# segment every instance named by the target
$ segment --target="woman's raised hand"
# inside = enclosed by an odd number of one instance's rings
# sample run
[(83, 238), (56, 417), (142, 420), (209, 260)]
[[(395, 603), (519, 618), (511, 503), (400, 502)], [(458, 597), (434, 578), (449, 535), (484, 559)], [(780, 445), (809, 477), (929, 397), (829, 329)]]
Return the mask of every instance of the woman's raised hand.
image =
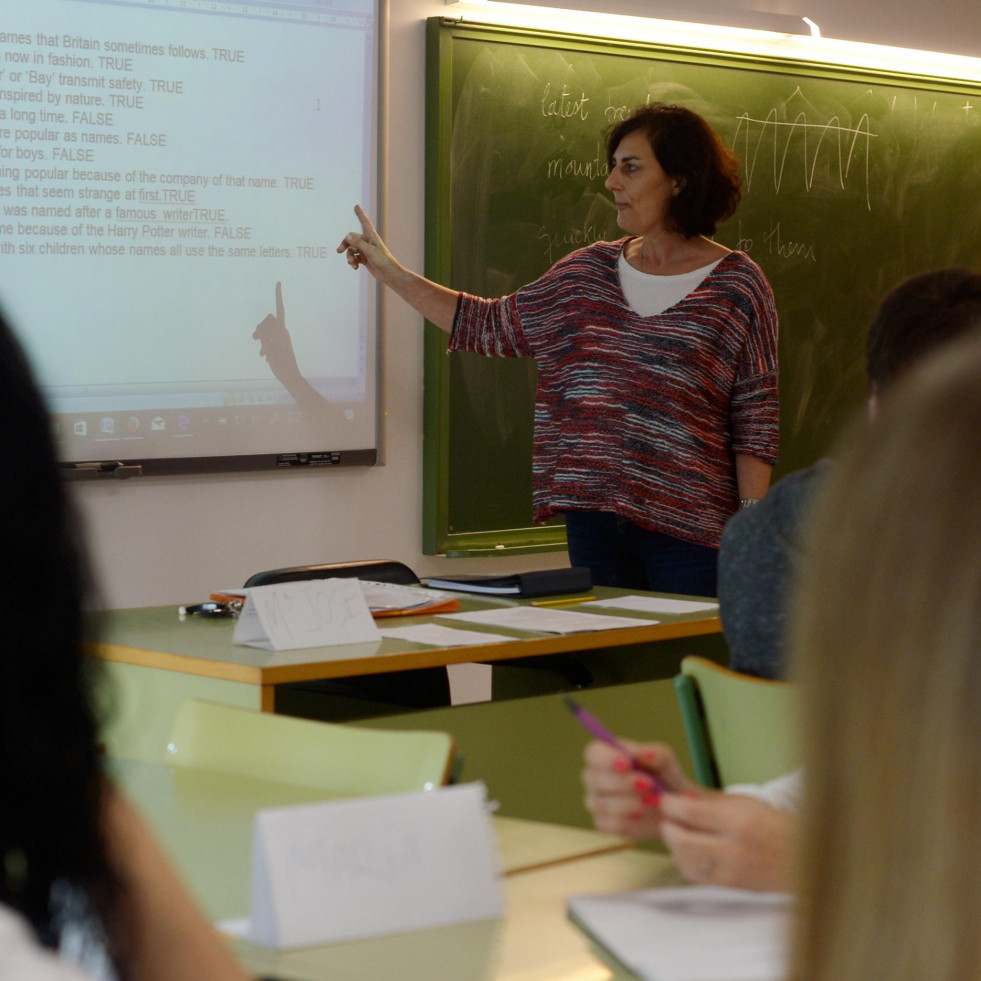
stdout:
[(361, 231), (348, 233), (336, 250), (339, 254), (346, 253), (347, 262), (354, 270), (363, 266), (377, 279), (384, 282), (389, 271), (397, 271), (400, 267), (377, 232), (364, 210), (358, 204), (354, 210), (361, 226)]

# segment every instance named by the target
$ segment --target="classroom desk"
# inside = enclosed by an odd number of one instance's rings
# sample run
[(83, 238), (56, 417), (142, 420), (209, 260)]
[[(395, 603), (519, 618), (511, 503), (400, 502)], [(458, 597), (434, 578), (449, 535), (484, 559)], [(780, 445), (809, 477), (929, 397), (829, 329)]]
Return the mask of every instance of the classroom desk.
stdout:
[[(630, 977), (603, 961), (603, 954), (566, 919), (564, 900), (571, 893), (611, 891), (677, 883), (677, 874), (666, 857), (637, 851), (623, 838), (558, 825), (495, 817), (493, 821), (505, 874), (506, 916), (501, 919), (280, 953), (243, 942), (234, 944), (245, 967), (256, 974), (292, 981), (363, 981), (368, 978), (397, 977), (406, 981), (552, 981), (573, 977), (580, 981), (609, 981), (610, 977)], [(208, 915), (218, 920), (247, 914), (251, 828), (256, 809), (322, 799), (318, 791), (265, 781), (172, 768), (144, 761), (111, 760), (111, 768), (119, 784), (140, 807)]]
[[(659, 665), (657, 642), (722, 634), (717, 611), (698, 614), (649, 616), (650, 625), (567, 635), (547, 635), (487, 628), (514, 638), (502, 643), (446, 648), (432, 648), (386, 638), (378, 642), (276, 652), (232, 644), (233, 620), (191, 617), (180, 619), (174, 606), (109, 611), (101, 616), (97, 629), (100, 640), (89, 650), (108, 664), (115, 694), (112, 718), (105, 737), (112, 755), (162, 760), (177, 705), (185, 698), (198, 697), (274, 712), (277, 684), (346, 677), (472, 662), (504, 663), (548, 655), (600, 653), (642, 648), (648, 677), (669, 677), (677, 669), (678, 657), (674, 652)], [(487, 609), (494, 601), (461, 594), (461, 609)], [(401, 626), (421, 622), (424, 617), (402, 617), (383, 620), (383, 626)], [(590, 593), (601, 599), (636, 592), (597, 587)], [(468, 624), (467, 628), (480, 632), (480, 626)], [(619, 614), (613, 609), (603, 611), (614, 617)], [(645, 616), (621, 611), (620, 615)]]

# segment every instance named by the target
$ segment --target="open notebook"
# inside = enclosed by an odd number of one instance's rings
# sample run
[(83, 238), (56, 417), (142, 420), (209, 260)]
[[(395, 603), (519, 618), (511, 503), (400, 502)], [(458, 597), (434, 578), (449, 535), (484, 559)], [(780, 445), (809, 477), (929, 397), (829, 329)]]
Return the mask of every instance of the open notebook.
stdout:
[(786, 977), (787, 934), (792, 908), (789, 896), (717, 887), (691, 886), (675, 888), (659, 888), (602, 895), (571, 896), (567, 901), (570, 918), (636, 976), (647, 981), (782, 981)]

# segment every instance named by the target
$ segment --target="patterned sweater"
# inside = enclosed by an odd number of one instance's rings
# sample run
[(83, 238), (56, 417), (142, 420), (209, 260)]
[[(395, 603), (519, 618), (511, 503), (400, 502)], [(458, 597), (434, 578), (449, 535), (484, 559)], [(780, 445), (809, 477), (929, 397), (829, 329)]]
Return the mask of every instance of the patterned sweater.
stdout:
[(731, 252), (687, 297), (658, 316), (641, 317), (628, 306), (619, 283), (617, 261), (626, 239), (597, 243), (564, 257), (538, 280), (501, 299), (488, 300), (461, 293), (449, 347), (491, 356), (534, 358), (538, 366), (533, 467), (535, 521), (541, 522), (564, 510), (610, 510), (644, 527), (689, 541), (717, 548), (726, 519), (738, 507), (733, 454), (747, 454), (773, 464), (778, 444), (777, 319), (771, 290), (760, 268), (742, 252)]

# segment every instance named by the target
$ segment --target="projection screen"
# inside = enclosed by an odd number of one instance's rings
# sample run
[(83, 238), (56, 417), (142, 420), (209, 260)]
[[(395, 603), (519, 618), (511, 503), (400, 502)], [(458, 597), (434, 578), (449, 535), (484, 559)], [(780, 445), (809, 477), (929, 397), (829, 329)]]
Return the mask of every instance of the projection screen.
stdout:
[(153, 473), (374, 463), (377, 449), (377, 326), (373, 280), (350, 269), (335, 250), (343, 234), (355, 227), (353, 205), (375, 209), (378, 0), (5, 0), (0, 11), (0, 305), (26, 348), (47, 396), (61, 458), (88, 473)]

